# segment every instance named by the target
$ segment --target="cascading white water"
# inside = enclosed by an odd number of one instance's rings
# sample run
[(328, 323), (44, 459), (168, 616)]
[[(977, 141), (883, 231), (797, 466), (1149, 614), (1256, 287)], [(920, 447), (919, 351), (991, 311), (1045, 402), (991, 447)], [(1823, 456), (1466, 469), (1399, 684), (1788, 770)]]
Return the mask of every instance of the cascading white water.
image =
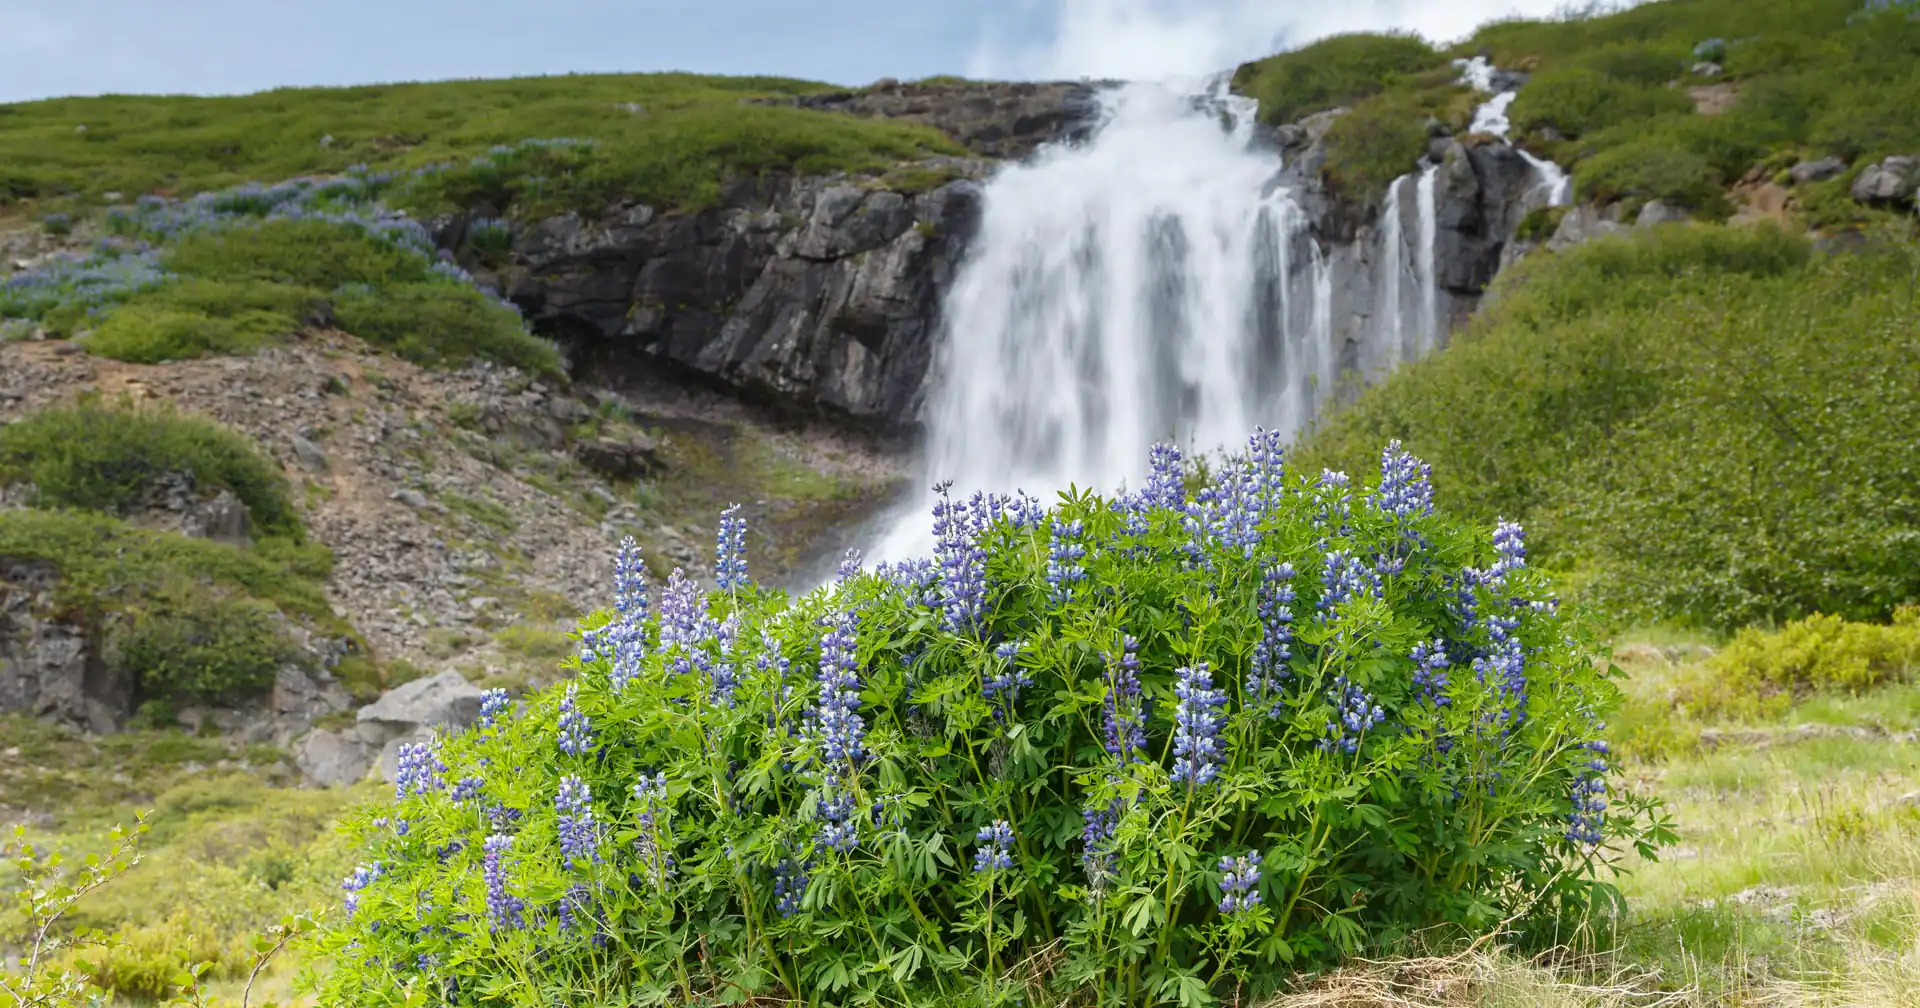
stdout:
[(1436, 249), (1438, 237), (1437, 216), (1437, 187), (1439, 167), (1435, 165), (1424, 168), (1416, 186), (1417, 232), (1415, 245), (1416, 261), (1416, 276), (1419, 287), (1420, 309), (1417, 337), (1412, 357), (1420, 357), (1436, 348), (1440, 335)]
[[(1483, 92), (1492, 94), (1491, 98), (1476, 108), (1469, 131), (1508, 139), (1511, 126), (1508, 110), (1519, 93), (1513, 87), (1502, 91), (1497, 69), (1483, 56), (1467, 60), (1456, 60), (1454, 64), (1461, 72), (1461, 82)], [(1539, 180), (1534, 187), (1534, 192), (1545, 191), (1548, 206), (1564, 206), (1571, 202), (1572, 180), (1560, 166), (1516, 146), (1514, 150), (1532, 167)]]
[[(1131, 84), (1106, 93), (1103, 123), (1089, 143), (1045, 149), (1031, 163), (1005, 168), (986, 185), (980, 229), (943, 305), (943, 333), (927, 410), (926, 480), (951, 479), (965, 491), (1030, 492), (1045, 499), (1070, 485), (1110, 490), (1143, 477), (1150, 443), (1170, 439), (1201, 451), (1239, 444), (1257, 424), (1292, 435), (1312, 419), (1348, 366), (1372, 375), (1435, 344), (1433, 169), (1414, 181), (1417, 223), (1410, 243), (1397, 206), (1409, 178), (1396, 182), (1379, 231), (1361, 234), (1385, 247), (1354, 258), (1372, 262), (1377, 306), (1341, 304), (1342, 321), (1336, 325), (1334, 271), (1309, 232), (1309, 220), (1278, 179), (1280, 160), (1251, 146), (1255, 104), (1227, 93), (1223, 83), (1198, 96), (1151, 84)], [(922, 506), (895, 520), (873, 552), (882, 560), (920, 554), (931, 544)], [(1358, 333), (1344, 311), (1377, 316)], [(1409, 287), (1418, 304), (1403, 310)]]
[[(1245, 438), (1256, 424), (1293, 432), (1305, 423), (1337, 376), (1324, 265), (1288, 190), (1277, 185), (1278, 158), (1250, 147), (1255, 105), (1220, 88), (1200, 97), (1152, 84), (1130, 84), (1106, 94), (1103, 123), (1089, 144), (1044, 149), (1032, 163), (1007, 167), (987, 184), (980, 230), (943, 306), (944, 333), (928, 408), (927, 472), (965, 488), (1010, 492), (1018, 488), (1045, 497), (1072, 484), (1109, 489), (1144, 475), (1147, 446), (1159, 439), (1212, 448)], [(923, 516), (902, 519), (876, 552), (884, 556), (909, 555), (927, 544)]]

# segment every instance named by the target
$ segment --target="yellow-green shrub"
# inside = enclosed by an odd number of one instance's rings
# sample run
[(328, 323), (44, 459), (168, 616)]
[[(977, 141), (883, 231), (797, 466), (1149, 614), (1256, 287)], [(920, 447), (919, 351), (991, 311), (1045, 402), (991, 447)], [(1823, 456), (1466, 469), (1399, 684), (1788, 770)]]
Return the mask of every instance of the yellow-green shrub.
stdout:
[(1730, 683), (1798, 694), (1829, 688), (1859, 690), (1909, 679), (1920, 667), (1920, 606), (1909, 605), (1896, 609), (1891, 625), (1850, 622), (1836, 616), (1817, 614), (1788, 624), (1777, 630), (1744, 629), (1709, 663)]

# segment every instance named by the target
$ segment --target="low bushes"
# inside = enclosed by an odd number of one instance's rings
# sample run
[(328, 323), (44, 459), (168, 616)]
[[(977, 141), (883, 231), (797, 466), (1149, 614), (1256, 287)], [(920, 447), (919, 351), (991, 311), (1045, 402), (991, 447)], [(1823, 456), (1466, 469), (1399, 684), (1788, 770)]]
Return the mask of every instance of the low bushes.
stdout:
[(558, 354), (550, 343), (529, 335), (516, 312), (475, 288), (445, 283), (414, 283), (384, 288), (346, 287), (334, 299), (333, 312), (338, 327), (414, 362), (428, 365), (453, 366), (477, 359), (507, 364), (534, 374), (557, 374), (560, 370)]
[(1805, 240), (1774, 230), (1689, 226), (1594, 243), (1568, 253), (1531, 257), (1500, 278), (1487, 316), (1444, 353), (1401, 369), (1319, 424), (1304, 440), (1300, 455), (1311, 465), (1352, 467), (1380, 440), (1399, 436), (1438, 465), (1440, 501), (1483, 520), (1502, 515), (1531, 520), (1545, 561), (1569, 572), (1569, 584), (1622, 620), (1668, 620), (1722, 630), (1824, 612), (1860, 620), (1884, 619), (1895, 605), (1920, 598), (1920, 518), (1912, 494), (1920, 444), (1904, 433), (1920, 427), (1920, 402), (1905, 391), (1920, 382), (1910, 283), (1918, 264), (1906, 248), (1890, 242), (1857, 254), (1810, 259)]
[(794, 600), (747, 583), (738, 525), (721, 521), (721, 590), (704, 594), (677, 573), (650, 599), (634, 552), (619, 557), (616, 608), (584, 622), (577, 678), (514, 707), (490, 694), (477, 730), (403, 752), (395, 807), (368, 809), (352, 826), (367, 851), (329, 936), (322, 1000), (395, 1005), (423, 995), (458, 1005), (543, 1003), (557, 989), (582, 1002), (795, 996), (843, 1003), (958, 1004), (1064, 997), (1127, 1004), (1263, 996), (1297, 971), (1347, 953), (1578, 913), (1612, 891), (1597, 875), (1623, 842), (1660, 842), (1666, 829), (1636, 800), (1607, 811), (1602, 725), (1617, 695), (1527, 562), (1519, 528), (1463, 526), (1432, 511), (1424, 466), (1390, 447), (1378, 486), (1281, 471), (1274, 440), (1259, 435), (1250, 450), (1201, 481), (1160, 448), (1146, 490), (1112, 500), (1076, 493), (1046, 513), (1035, 500), (940, 499), (934, 559), (843, 573), (836, 583)]
[(1443, 56), (1416, 35), (1356, 33), (1325, 38), (1296, 50), (1241, 65), (1232, 79), (1235, 89), (1259, 101), (1261, 119), (1276, 124), (1292, 122), (1310, 114), (1345, 105), (1393, 88), (1405, 77), (1446, 65)]
[(1550, 127), (1567, 136), (1579, 136), (1624, 123), (1639, 121), (1664, 114), (1691, 112), (1691, 102), (1683, 91), (1612, 78), (1599, 70), (1579, 66), (1539, 73), (1520, 91), (1509, 112), (1515, 128), (1523, 134)]
[(109, 407), (96, 399), (45, 409), (0, 429), (0, 483), (32, 483), (38, 505), (121, 514), (134, 507), (160, 476), (187, 473), (200, 490), (229, 489), (246, 507), (256, 535), (303, 538), (305, 533), (290, 501), (283, 473), (246, 436), (204, 419), (159, 408)]

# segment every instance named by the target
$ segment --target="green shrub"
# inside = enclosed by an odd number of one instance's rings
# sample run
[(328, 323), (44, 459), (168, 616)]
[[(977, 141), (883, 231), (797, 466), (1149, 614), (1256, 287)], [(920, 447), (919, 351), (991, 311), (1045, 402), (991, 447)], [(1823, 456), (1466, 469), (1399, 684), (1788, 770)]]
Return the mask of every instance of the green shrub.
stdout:
[(113, 661), (133, 674), (141, 694), (177, 701), (234, 702), (256, 695), (272, 685), (279, 667), (293, 660), (297, 653), (282, 627), (278, 611), (272, 604), (255, 599), (219, 597), (195, 586), (171, 585), (152, 592), (141, 606), (119, 612), (108, 642)]
[(1742, 629), (1710, 662), (1725, 677), (1729, 692), (1755, 686), (1800, 694), (1825, 689), (1856, 691), (1895, 682), (1910, 681), (1920, 668), (1920, 607), (1905, 606), (1895, 609), (1891, 625), (1849, 622), (1834, 616), (1816, 614), (1772, 631), (1751, 627)]
[(1333, 123), (1324, 140), (1327, 157), (1325, 171), (1332, 188), (1349, 198), (1367, 204), (1377, 204), (1395, 179), (1414, 170), (1427, 145), (1426, 111), (1410, 97), (1398, 93), (1366, 99)]
[(200, 490), (229, 489), (246, 507), (256, 535), (300, 539), (305, 536), (281, 470), (244, 435), (200, 417), (161, 408), (111, 407), (90, 398), (73, 405), (47, 408), (0, 428), (0, 483), (32, 483), (41, 506), (68, 507), (118, 514), (135, 505), (156, 479), (170, 473), (188, 473)]
[(1446, 474), (1436, 485), (1441, 502), (1478, 517), (1518, 516), (1535, 524), (1542, 558), (1569, 571), (1571, 585), (1621, 619), (1664, 620), (1723, 629), (1823, 612), (1860, 620), (1883, 619), (1895, 605), (1920, 598), (1920, 521), (1906, 488), (1920, 467), (1920, 444), (1903, 433), (1920, 425), (1920, 403), (1903, 391), (1916, 383), (1914, 309), (1906, 294), (1920, 261), (1892, 242), (1864, 253), (1809, 260), (1806, 241), (1776, 231), (1693, 226), (1598, 242), (1565, 254), (1531, 257), (1499, 280), (1487, 316), (1445, 352), (1400, 370), (1318, 425), (1299, 448), (1306, 465), (1356, 465), (1381, 438), (1403, 437)]
[(424, 282), (431, 276), (428, 259), (353, 226), (317, 220), (269, 220), (254, 224), (191, 232), (168, 243), (161, 260), (168, 270), (185, 276), (224, 281), (264, 281), (329, 292), (350, 284), (382, 285)]
[(445, 282), (407, 284), (383, 289), (351, 287), (339, 291), (333, 312), (340, 328), (417, 363), (433, 365), (460, 365), (476, 359), (505, 363), (535, 374), (560, 374), (559, 356), (553, 345), (529, 333), (516, 312), (473, 287)]
[(1655, 199), (1689, 209), (1721, 209), (1725, 202), (1719, 174), (1705, 158), (1686, 150), (1673, 148), (1656, 140), (1613, 147), (1581, 163), (1575, 174), (1576, 187), (1585, 197), (1605, 202), (1628, 198), (1644, 201)]
[(225, 317), (137, 302), (115, 309), (84, 341), (85, 348), (96, 355), (134, 363), (150, 364), (171, 360), (191, 359), (211, 355), (245, 355), (263, 348), (299, 325), (293, 317), (269, 311), (247, 311)]
[[(725, 176), (756, 172), (864, 170), (934, 153), (964, 154), (961, 147), (930, 126), (742, 102), (832, 91), (834, 86), (770, 77), (716, 77), (670, 74), (580, 75), (339, 88), (283, 89), (236, 97), (118, 96), (61, 99), (4, 106), (0, 124), (0, 201), (79, 194), (172, 192), (181, 195), (229, 188), (254, 180), (340, 174), (356, 164), (403, 172), (434, 163), (465, 164), (494, 147), (533, 137), (570, 136), (600, 140), (594, 198), (614, 189), (666, 209), (714, 198)], [(89, 125), (85, 135), (74, 134), (75, 122)]]
[(1566, 136), (1579, 136), (1619, 124), (1675, 113), (1691, 113), (1692, 102), (1682, 91), (1613, 79), (1594, 69), (1574, 67), (1541, 72), (1520, 90), (1509, 111), (1515, 129), (1528, 134), (1549, 126)]
[(1669, 49), (1633, 44), (1614, 44), (1601, 47), (1579, 57), (1578, 65), (1594, 71), (1612, 80), (1645, 86), (1662, 86), (1680, 76), (1686, 67), (1679, 55)]
[(1416, 35), (1361, 33), (1331, 36), (1296, 50), (1241, 65), (1233, 76), (1234, 89), (1259, 101), (1261, 120), (1277, 124), (1291, 122), (1309, 114), (1354, 103), (1387, 90), (1411, 75), (1445, 65), (1444, 57)]
[[(368, 808), (351, 823), (368, 866), (348, 880), (349, 912), (333, 919), (322, 1001), (403, 1004), (421, 955), (432, 956), (441, 989), (524, 1006), (564, 989), (577, 1001), (822, 998), (838, 1003), (1141, 1003), (1264, 996), (1312, 965), (1421, 935), (1430, 941), (1579, 912), (1614, 893), (1597, 875), (1619, 842), (1660, 843), (1668, 832), (1647, 802), (1595, 814), (1597, 730), (1617, 699), (1576, 626), (1545, 600), (1546, 581), (1525, 565), (1518, 527), (1467, 528), (1431, 511), (1418, 461), (1392, 451), (1380, 490), (1280, 473), (1275, 443), (1264, 437), (1191, 502), (1176, 458), (1158, 453), (1147, 493), (1111, 503), (1087, 492), (1066, 496), (1054, 512), (984, 500), (940, 506), (943, 543), (936, 561), (854, 576), (794, 600), (744, 584), (705, 594), (675, 575), (651, 617), (630, 594), (582, 624), (590, 653), (574, 679), (451, 739), (406, 752), (399, 807)], [(1244, 888), (1222, 874), (1227, 858), (1263, 864)], [(1006, 972), (1042, 953), (1056, 960), (1010, 982)]]

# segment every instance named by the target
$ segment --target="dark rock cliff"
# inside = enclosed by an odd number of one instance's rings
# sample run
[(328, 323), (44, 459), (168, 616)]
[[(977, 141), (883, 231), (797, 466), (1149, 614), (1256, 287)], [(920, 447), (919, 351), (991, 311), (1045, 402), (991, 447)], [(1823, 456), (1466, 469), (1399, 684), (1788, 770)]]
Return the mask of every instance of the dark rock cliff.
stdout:
[[(918, 421), (940, 322), (939, 305), (978, 221), (984, 180), (998, 159), (1024, 157), (1048, 142), (1073, 142), (1091, 133), (1099, 112), (1096, 89), (1087, 84), (883, 83), (871, 89), (798, 98), (799, 105), (850, 114), (898, 117), (937, 126), (971, 147), (980, 158), (942, 158), (903, 166), (881, 177), (774, 178), (736, 181), (712, 209), (663, 213), (645, 205), (618, 205), (593, 218), (572, 214), (542, 220), (516, 234), (510, 262), (486, 272), (542, 332), (567, 346), (577, 370), (594, 379), (618, 368), (660, 368), (783, 408), (856, 421), (886, 432), (910, 431)], [(1441, 171), (1436, 188), (1436, 271), (1443, 319), (1469, 312), (1496, 271), (1521, 217), (1544, 199), (1530, 166), (1511, 147), (1439, 137), (1429, 157)], [(1289, 187), (1313, 223), (1310, 238), (1333, 271), (1332, 314), (1351, 335), (1341, 364), (1367, 375), (1376, 370), (1366, 345), (1379, 292), (1372, 289), (1383, 229), (1373, 209), (1334, 197), (1321, 185), (1322, 140), (1338, 109), (1264, 135), (1287, 163), (1274, 182)], [(439, 221), (438, 236), (447, 247), (458, 247), (462, 221)], [(1403, 234), (1415, 231), (1413, 200), (1400, 202)]]

